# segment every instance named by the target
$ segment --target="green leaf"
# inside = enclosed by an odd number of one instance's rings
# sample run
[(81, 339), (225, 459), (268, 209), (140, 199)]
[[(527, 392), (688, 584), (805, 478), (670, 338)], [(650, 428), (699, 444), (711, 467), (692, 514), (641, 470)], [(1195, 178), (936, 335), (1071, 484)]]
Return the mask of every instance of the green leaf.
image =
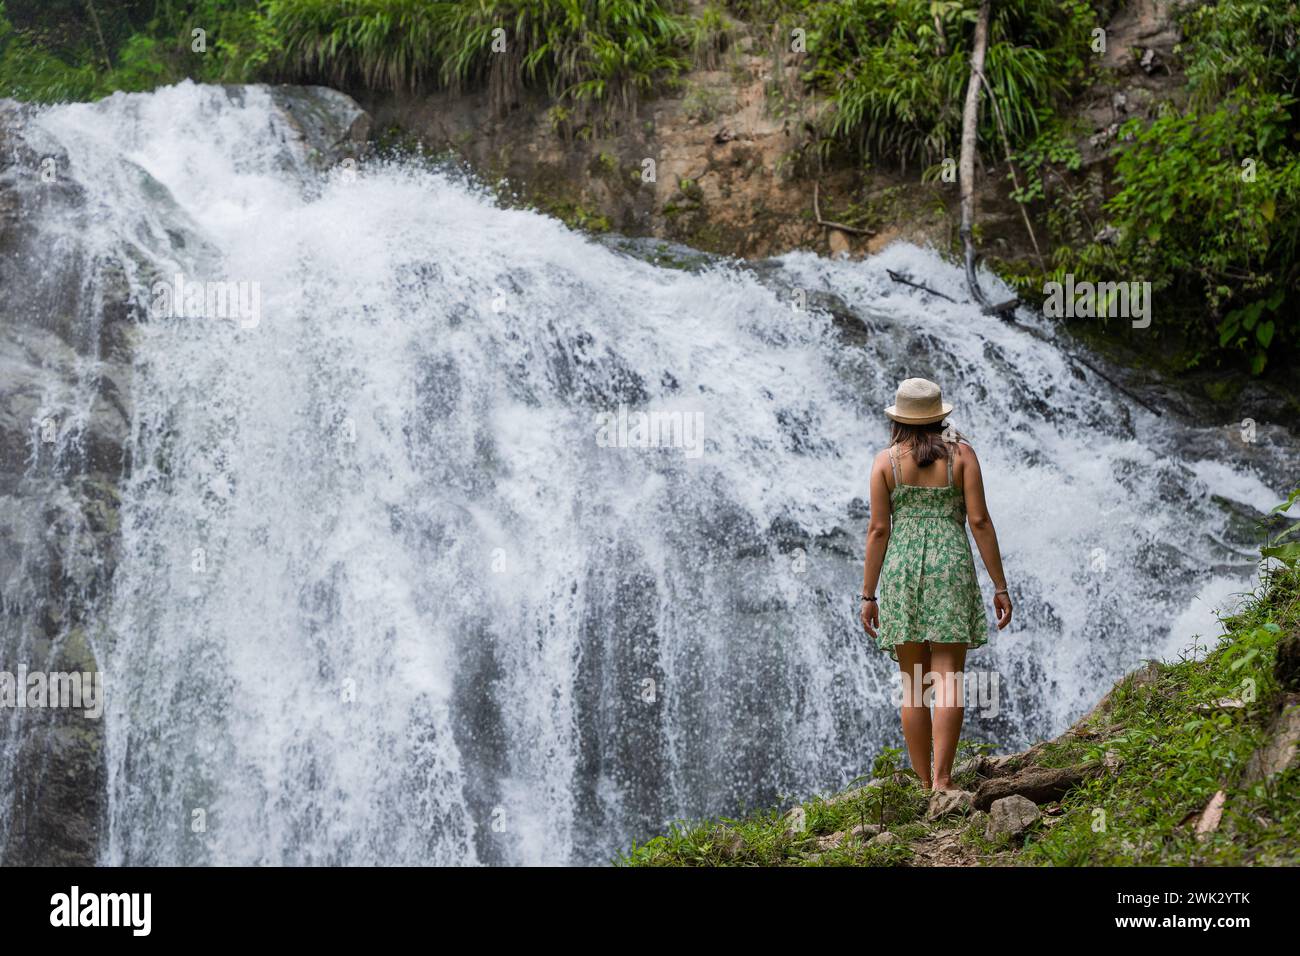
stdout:
[(1228, 314), (1221, 323), (1219, 329), (1220, 332), (1219, 343), (1221, 347), (1226, 346), (1229, 341), (1236, 335), (1240, 324), (1240, 310)]
[(1255, 326), (1260, 316), (1262, 308), (1262, 303), (1257, 301), (1242, 309), (1242, 324), (1246, 330), (1252, 330)]
[(1234, 661), (1230, 666), (1230, 670), (1238, 670), (1250, 662), (1260, 654), (1257, 648), (1251, 648), (1241, 657)]
[(1291, 492), (1287, 500), (1275, 506), (1271, 509), (1270, 514), (1282, 513), (1288, 511), (1293, 504), (1300, 499), (1300, 487), (1297, 488)]
[(1261, 548), (1261, 554), (1267, 558), (1275, 558), (1289, 567), (1295, 567), (1300, 560), (1300, 541), (1277, 546), (1270, 546)]

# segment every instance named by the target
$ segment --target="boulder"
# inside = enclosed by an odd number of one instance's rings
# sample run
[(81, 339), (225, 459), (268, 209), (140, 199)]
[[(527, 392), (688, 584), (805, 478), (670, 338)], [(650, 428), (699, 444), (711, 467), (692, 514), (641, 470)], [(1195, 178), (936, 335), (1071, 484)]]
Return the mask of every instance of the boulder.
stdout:
[(955, 813), (965, 813), (971, 809), (974, 795), (970, 792), (957, 789), (935, 791), (931, 796), (926, 815), (926, 821), (934, 821)]
[[(308, 159), (321, 168), (333, 166), (345, 159), (359, 159), (365, 153), (372, 121), (370, 115), (349, 96), (331, 88), (318, 86), (272, 85), (264, 87), (305, 146)], [(229, 87), (234, 92), (240, 87)]]
[(1269, 728), (1268, 739), (1248, 760), (1244, 775), (1244, 782), (1248, 784), (1265, 780), (1285, 771), (1296, 764), (1300, 739), (1300, 694), (1289, 693), (1284, 695), (1282, 705)]
[(1041, 814), (1034, 802), (1018, 794), (1014, 794), (994, 801), (990, 807), (986, 835), (989, 840), (1002, 835), (1014, 837), (1021, 834), (1041, 818)]

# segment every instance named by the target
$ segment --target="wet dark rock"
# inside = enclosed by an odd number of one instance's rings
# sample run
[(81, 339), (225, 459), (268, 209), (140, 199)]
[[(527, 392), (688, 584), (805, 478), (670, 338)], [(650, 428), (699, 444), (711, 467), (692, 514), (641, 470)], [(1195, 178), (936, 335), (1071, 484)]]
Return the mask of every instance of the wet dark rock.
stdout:
[(268, 88), (272, 99), (283, 111), (306, 146), (309, 159), (323, 168), (334, 166), (346, 159), (358, 160), (364, 157), (371, 126), (371, 117), (357, 103), (344, 93), (323, 86), (272, 86)]
[[(83, 241), (88, 223), (101, 212), (88, 208), (86, 186), (71, 177), (67, 156), (29, 123), (37, 109), (0, 99), (0, 577), (6, 596), (0, 616), (0, 667), (6, 670), (95, 673), (108, 635), (103, 624), (120, 547), (120, 484), (131, 468), (128, 449), (132, 418), (132, 349), (138, 324), (146, 319), (128, 276), (148, 276), (154, 267), (135, 249), (121, 249), (108, 256)], [(0, 722), (0, 819), (0, 865), (92, 865), (101, 857), (107, 810), (103, 720), (66, 707), (24, 711)], [(360, 156), (370, 120), (348, 96), (320, 87), (283, 87), (269, 89), (319, 167)], [(165, 246), (201, 252), (203, 239), (176, 225), (160, 235)], [(173, 203), (163, 186), (155, 185), (160, 207)], [(246, 88), (226, 87), (233, 100), (246, 95)]]

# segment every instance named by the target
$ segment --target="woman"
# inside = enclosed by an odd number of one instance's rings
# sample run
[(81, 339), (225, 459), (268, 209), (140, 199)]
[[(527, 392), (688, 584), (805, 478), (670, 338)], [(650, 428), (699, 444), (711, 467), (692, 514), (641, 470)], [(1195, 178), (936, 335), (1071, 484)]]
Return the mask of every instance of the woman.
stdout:
[[(999, 631), (1009, 623), (1012, 611), (995, 531), (986, 506), (979, 462), (972, 447), (950, 427), (942, 426), (953, 405), (943, 402), (939, 386), (926, 379), (903, 380), (886, 414), (893, 420), (891, 445), (875, 457), (870, 480), (871, 506), (867, 537), (861, 616), (865, 630), (900, 666), (903, 676), (902, 725), (911, 763), (926, 789), (950, 790), (952, 767), (964, 714), (961, 675), (967, 650), (987, 643), (987, 623), (964, 525), (968, 521), (985, 566), (995, 585), (994, 606)], [(927, 676), (933, 683), (934, 721), (923, 691)]]

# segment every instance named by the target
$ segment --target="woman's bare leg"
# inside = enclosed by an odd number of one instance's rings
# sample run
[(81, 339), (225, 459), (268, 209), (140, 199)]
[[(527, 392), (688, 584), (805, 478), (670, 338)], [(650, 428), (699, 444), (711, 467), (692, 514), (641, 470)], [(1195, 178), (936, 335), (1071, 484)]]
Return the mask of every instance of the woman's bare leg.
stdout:
[(911, 764), (926, 789), (932, 786), (931, 759), (931, 719), (930, 710), (925, 700), (925, 688), (924, 679), (931, 666), (931, 646), (924, 642), (917, 642), (894, 645), (903, 679), (903, 690), (901, 712), (903, 732)]
[(964, 689), (962, 685), (962, 675), (967, 648), (965, 644), (950, 644), (930, 642), (930, 665), (935, 674), (933, 734), (934, 738), (934, 789), (951, 789), (951, 773), (964, 716)]

